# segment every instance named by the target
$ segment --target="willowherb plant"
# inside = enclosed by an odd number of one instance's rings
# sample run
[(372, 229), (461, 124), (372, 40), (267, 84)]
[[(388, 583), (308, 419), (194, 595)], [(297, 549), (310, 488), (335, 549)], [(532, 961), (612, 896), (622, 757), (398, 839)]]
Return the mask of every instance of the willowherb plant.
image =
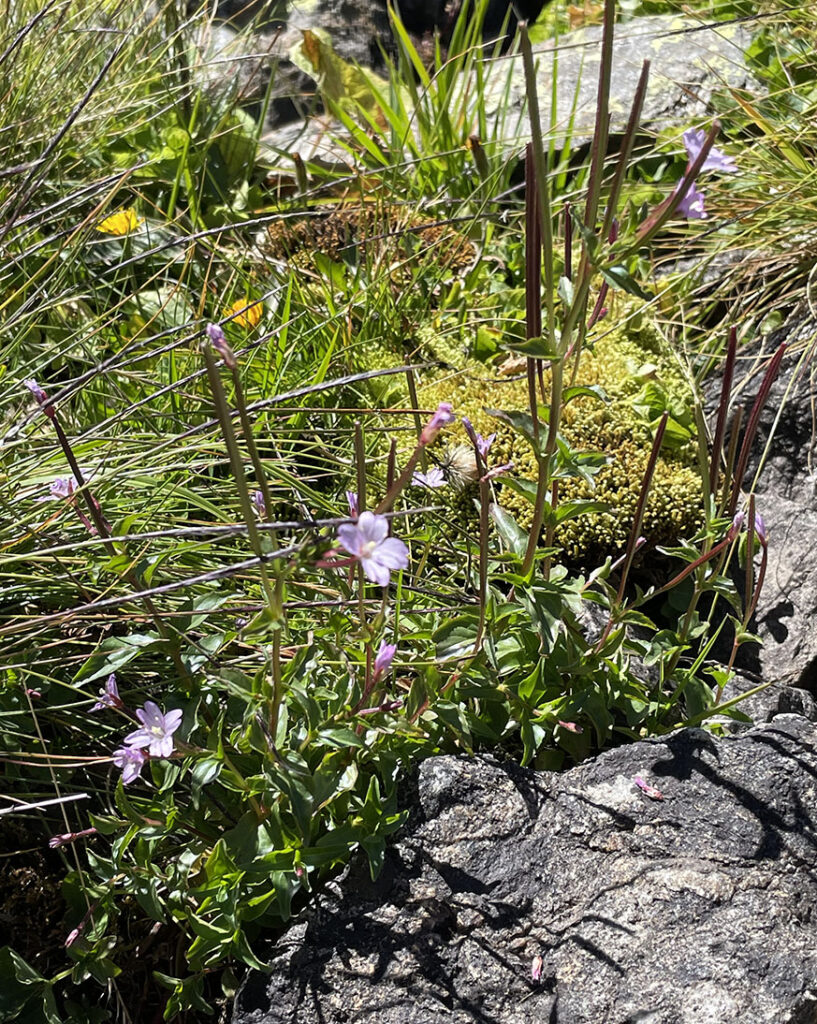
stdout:
[[(12, 651), (2, 709), (18, 730), (4, 742), (11, 782), (81, 791), (91, 802), (49, 826), (49, 846), (66, 860), (66, 969), (48, 978), (3, 953), (0, 962), (22, 1013), (35, 998), (58, 1020), (54, 993), (66, 979), (115, 986), (133, 1018), (156, 1011), (119, 977), (127, 961), (146, 961), (167, 994), (158, 1004), (167, 1019), (208, 1005), (216, 970), (234, 962), (264, 968), (264, 943), (330, 872), (362, 850), (376, 874), (388, 839), (405, 819), (399, 785), (418, 758), (435, 752), (496, 747), (528, 764), (555, 768), (618, 739), (654, 734), (736, 710), (722, 695), (735, 657), (706, 676), (719, 599), (734, 603), (734, 650), (746, 639), (766, 567), (766, 533), (751, 496), (742, 521), (741, 484), (762, 406), (780, 361), (775, 357), (739, 448), (737, 429), (724, 452), (736, 335), (730, 339), (712, 459), (702, 450), (702, 526), (697, 536), (667, 553), (686, 563), (665, 584), (637, 576), (643, 520), (670, 414), (658, 409), (627, 547), (621, 556), (583, 573), (570, 566), (557, 540), (559, 527), (602, 503), (564, 498), (566, 481), (577, 476), (592, 484), (600, 457), (570, 448), (562, 432), (565, 409), (580, 396), (603, 402), (603, 392), (574, 384), (575, 373), (615, 290), (641, 291), (632, 268), (672, 213), (693, 214), (698, 174), (735, 169), (714, 146), (716, 131), (687, 137), (688, 169), (666, 201), (637, 222), (619, 216), (649, 68), (642, 73), (619, 157), (608, 177), (605, 148), (614, 4), (607, 2), (596, 133), (583, 202), (556, 204), (536, 111), (527, 159), (524, 338), (501, 337), (497, 347), (524, 358), (527, 409), (496, 409), (498, 430), (480, 432), (452, 401), (423, 411), (416, 399), (417, 365), (348, 373), (345, 356), (357, 332), (405, 334), (412, 295), (395, 299), (391, 268), (346, 276), (328, 259), (325, 278), (295, 267), (281, 291), (216, 237), (226, 213), (206, 191), (207, 162), (196, 146), (196, 100), (183, 104), (187, 148), (143, 192), (155, 209), (93, 216), (112, 260), (104, 281), (127, 319), (105, 321), (106, 357), (88, 368), (43, 358), (45, 388), (30, 377), (28, 406), (16, 395), (10, 475), (42, 460), (57, 499), (45, 514), (36, 499), (3, 543), (5, 573), (31, 572), (11, 593), (0, 628)], [(394, 149), (410, 146), (423, 166), (393, 169), (379, 118), (362, 127), (341, 103), (336, 108), (384, 179), (436, 194), (449, 185), (481, 211), (508, 182), (485, 125), (465, 124), (447, 105), (457, 94), (457, 74), (481, 64), (477, 30), (462, 15), (448, 60), (429, 75), (398, 24), (398, 41), (418, 78), (379, 95)], [(141, 232), (162, 219), (185, 220), (190, 233), (177, 260), (140, 248)], [(526, 491), (514, 464), (498, 456), (497, 432), (509, 425), (530, 445), (538, 474)], [(375, 411), (355, 389), (388, 374), (406, 379), (410, 402)], [(502, 503), (515, 484), (534, 501), (532, 523), (523, 529)], [(729, 579), (729, 559), (744, 544), (746, 606), (740, 607)], [(677, 622), (658, 622), (656, 600), (668, 596), (685, 602)], [(532, 50), (524, 21), (518, 38), (535, 109)], [(406, 444), (381, 441), (382, 423), (408, 423)], [(437, 457), (457, 423), (466, 440)], [(167, 289), (146, 309), (156, 272)], [(153, 335), (147, 325), (160, 314), (168, 318)], [(452, 510), (455, 499), (468, 506), (464, 521)]]

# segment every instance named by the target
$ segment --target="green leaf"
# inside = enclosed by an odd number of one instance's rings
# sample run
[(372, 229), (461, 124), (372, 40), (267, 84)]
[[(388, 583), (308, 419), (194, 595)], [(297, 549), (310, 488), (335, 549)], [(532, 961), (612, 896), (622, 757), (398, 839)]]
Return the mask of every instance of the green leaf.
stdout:
[(75, 682), (90, 681), (117, 671), (146, 651), (156, 647), (164, 642), (154, 633), (148, 634), (133, 634), (123, 637), (110, 637), (103, 641), (96, 650), (83, 664), (73, 678)]
[(507, 424), (527, 439), (537, 453), (541, 454), (546, 442), (546, 432), (540, 423), (537, 442), (533, 419), (529, 413), (515, 410), (506, 410), (486, 409), (485, 412)]
[(433, 639), (436, 645), (436, 657), (438, 661), (443, 661), (456, 658), (461, 658), (473, 652), (477, 632), (478, 618), (474, 615), (465, 615), (446, 621), (433, 635)]
[(543, 337), (535, 337), (519, 341), (503, 341), (500, 347), (504, 350), (523, 355), (529, 358), (547, 360), (553, 362), (561, 358), (557, 343), (551, 339), (547, 339)]
[(142, 908), (153, 920), (165, 923), (166, 919), (165, 912), (157, 891), (157, 880), (150, 878), (142, 878), (135, 884), (131, 883), (131, 891)]
[(343, 750), (351, 747), (358, 748), (366, 747), (364, 741), (357, 733), (350, 729), (338, 727), (320, 730), (318, 734), (319, 740), (329, 746), (333, 746)]
[(596, 399), (605, 404), (609, 404), (610, 400), (604, 389), (597, 385), (591, 385), (589, 386), (574, 386), (565, 388), (562, 394), (562, 405), (563, 407), (573, 400), (579, 397), (588, 397)]
[[(520, 559), (524, 557), (528, 543), (528, 533), (518, 525), (513, 516), (499, 505), (492, 503), (490, 507), (490, 514), (497, 528), (500, 538), (508, 549)], [(507, 481), (508, 483), (512, 483), (511, 479)]]
[(217, 779), (223, 769), (223, 763), (220, 758), (213, 756), (207, 756), (199, 759), (195, 762), (191, 771), (191, 788), (194, 804), (198, 806), (202, 788)]
[(563, 276), (559, 278), (558, 289), (558, 293), (564, 304), (568, 307), (572, 306), (574, 298), (574, 288), (572, 280)]
[(646, 301), (650, 301), (654, 297), (642, 289), (627, 270), (622, 265), (615, 265), (607, 268), (600, 268), (600, 272), (605, 281), (612, 287), (616, 289), (622, 290)]
[(0, 1022), (31, 1022), (31, 1024), (60, 1024), (61, 1019), (58, 1013), (50, 983), (32, 967), (15, 951), (7, 946), (0, 948)]
[(576, 499), (571, 501), (567, 501), (557, 505), (555, 516), (556, 525), (558, 525), (583, 515), (594, 513), (600, 513), (609, 511), (611, 507), (608, 503), (584, 499)]
[(238, 868), (227, 851), (227, 847), (224, 838), (220, 838), (205, 863), (205, 873), (208, 881), (215, 881), (225, 876), (233, 876), (238, 874)]

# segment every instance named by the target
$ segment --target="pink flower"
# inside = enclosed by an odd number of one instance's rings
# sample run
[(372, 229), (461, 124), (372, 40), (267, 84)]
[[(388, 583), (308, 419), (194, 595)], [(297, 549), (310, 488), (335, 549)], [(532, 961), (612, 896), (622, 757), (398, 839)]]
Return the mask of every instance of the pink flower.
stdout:
[(388, 521), (386, 517), (365, 510), (354, 524), (342, 524), (338, 529), (338, 540), (341, 546), (361, 564), (365, 578), (381, 586), (389, 585), (391, 571), (405, 569), (408, 565), (408, 549), (403, 541), (388, 536)]
[(496, 433), (491, 434), (487, 438), (483, 438), (478, 432), (476, 435), (478, 450), (483, 459), (485, 459), (491, 446), (496, 438)]
[(412, 485), (418, 487), (426, 487), (432, 489), (436, 489), (445, 486), (446, 482), (444, 474), (441, 468), (434, 467), (426, 473), (415, 471), (412, 477)]
[(173, 734), (180, 726), (183, 714), (180, 709), (171, 710), (165, 715), (154, 701), (147, 701), (142, 709), (136, 710), (136, 716), (143, 727), (125, 736), (125, 744), (131, 748), (147, 748), (151, 757), (166, 758), (171, 756), (173, 749)]
[(382, 641), (374, 663), (373, 676), (373, 683), (375, 683), (385, 674), (389, 671), (396, 652), (397, 646), (393, 644), (388, 644), (385, 640)]
[(67, 478), (56, 478), (49, 487), (49, 496), (56, 498), (61, 498), (66, 499), (72, 497), (76, 484), (74, 476)]
[(755, 532), (764, 548), (767, 544), (767, 530), (765, 522), (761, 514), (756, 512), (755, 515)]
[(584, 730), (581, 726), (573, 722), (558, 720), (558, 725), (562, 728), (575, 734), (582, 734)]
[(538, 983), (541, 979), (544, 963), (543, 958), (539, 955), (533, 957), (531, 967), (531, 980)]
[[(736, 173), (738, 169), (734, 159), (715, 147), (712, 147), (699, 171), (718, 171), (726, 173)], [(689, 129), (683, 133), (683, 140), (688, 156), (689, 162), (694, 164), (706, 140), (706, 132), (702, 129)]]
[(661, 792), (661, 791), (645, 782), (640, 776), (636, 776), (633, 781), (648, 797), (654, 800), (661, 801), (665, 798)]
[(91, 827), (77, 832), (56, 835), (49, 839), (49, 848), (54, 849), (73, 842), (77, 840), (97, 833), (96, 827)]
[(113, 763), (122, 770), (122, 780), (124, 785), (129, 785), (139, 777), (146, 758), (142, 750), (134, 747), (124, 747), (115, 751), (113, 755)]
[(35, 379), (28, 379), (23, 382), (26, 387), (36, 399), (42, 410), (49, 418), (53, 419), (56, 414), (45, 392)]
[(23, 383), (26, 388), (31, 392), (40, 405), (45, 405), (48, 401), (47, 395), (35, 379), (26, 379)]
[[(705, 198), (704, 194), (696, 188), (696, 184), (692, 182), (676, 209), (677, 213), (690, 219), (707, 219), (708, 215), (705, 210), (704, 204)], [(676, 193), (678, 188), (676, 185)]]
[(212, 323), (208, 323), (205, 329), (207, 335), (213, 347), (221, 357), (228, 368), (234, 370), (237, 366), (237, 361), (233, 352), (226, 340), (223, 330), (219, 325)]
[(738, 510), (734, 516), (729, 530), (727, 536), (730, 541), (734, 540), (740, 532), (742, 528), (745, 518), (744, 511)]
[(497, 466), (489, 470), (481, 479), (482, 482), (488, 482), (513, 470), (514, 466), (514, 462), (509, 462), (509, 463)]
[(440, 403), (435, 413), (423, 429), (420, 436), (419, 443), (422, 446), (430, 444), (436, 437), (442, 428), (453, 422), (456, 418), (453, 412), (453, 406), (449, 403)]
[[(744, 526), (747, 518), (744, 511), (739, 510), (735, 513), (729, 530), (727, 534), (727, 538), (730, 542), (734, 541)], [(768, 536), (765, 521), (760, 513), (755, 512), (755, 520), (754, 525), (755, 533), (760, 541), (761, 545), (765, 548), (768, 543)]]
[(120, 697), (118, 691), (115, 674), (110, 674), (103, 689), (99, 690), (100, 698), (97, 702), (90, 710), (94, 712), (105, 708), (120, 709), (124, 707), (123, 702)]

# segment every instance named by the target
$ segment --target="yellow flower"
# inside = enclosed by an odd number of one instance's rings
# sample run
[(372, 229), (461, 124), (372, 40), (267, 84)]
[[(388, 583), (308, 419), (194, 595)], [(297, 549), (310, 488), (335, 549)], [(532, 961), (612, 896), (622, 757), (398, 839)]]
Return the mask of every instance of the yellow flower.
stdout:
[(128, 234), (144, 222), (144, 218), (139, 218), (133, 208), (125, 208), (117, 211), (109, 216), (97, 226), (97, 230), (104, 233), (117, 236), (123, 236)]
[(226, 308), (223, 315), (226, 317), (233, 317), (232, 322), (239, 326), (245, 327), (249, 329), (255, 328), (260, 321), (264, 310), (263, 302), (258, 302), (248, 305), (249, 300), (238, 300)]

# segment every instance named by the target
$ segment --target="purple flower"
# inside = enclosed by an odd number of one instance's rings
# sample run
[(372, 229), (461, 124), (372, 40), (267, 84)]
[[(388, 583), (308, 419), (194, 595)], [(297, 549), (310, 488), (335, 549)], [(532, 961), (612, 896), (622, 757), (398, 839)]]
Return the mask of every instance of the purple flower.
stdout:
[(382, 641), (374, 663), (373, 676), (373, 682), (376, 683), (381, 677), (389, 671), (396, 652), (397, 646), (393, 644), (388, 644), (385, 640)]
[(257, 489), (253, 494), (252, 501), (253, 506), (261, 517), (266, 517), (267, 511), (263, 493)]
[(761, 514), (756, 512), (755, 515), (755, 532), (764, 548), (767, 544), (767, 530), (765, 522)]
[(134, 747), (124, 747), (115, 751), (113, 755), (113, 763), (118, 767), (122, 769), (122, 780), (124, 785), (128, 785), (134, 781), (139, 777), (146, 758), (142, 750)]
[[(735, 514), (726, 538), (730, 541), (734, 541), (744, 526), (747, 518), (745, 511), (738, 510)], [(759, 539), (762, 546), (765, 548), (768, 542), (768, 536), (765, 521), (760, 513), (755, 512), (755, 518), (754, 525), (755, 533)]]
[(55, 411), (42, 387), (33, 379), (28, 379), (23, 382), (25, 387), (30, 391), (37, 401), (45, 415), (52, 419), (56, 416)]
[(213, 347), (221, 357), (228, 368), (234, 370), (237, 366), (237, 362), (233, 352), (226, 340), (223, 330), (219, 325), (212, 323), (208, 323), (205, 329), (207, 335)]
[(356, 524), (343, 524), (338, 529), (338, 541), (345, 550), (360, 562), (366, 579), (383, 587), (389, 584), (391, 571), (407, 568), (408, 564), (408, 548), (400, 539), (388, 537), (388, 521), (385, 516), (375, 514), (369, 511), (363, 511)]
[(741, 531), (745, 518), (744, 512), (739, 510), (735, 514), (728, 532), (727, 537), (729, 541), (733, 541)]
[[(712, 147), (699, 171), (718, 171), (726, 173), (736, 173), (738, 169), (733, 157), (729, 156), (717, 148)], [(706, 132), (702, 129), (689, 129), (683, 133), (683, 140), (688, 156), (689, 162), (694, 164), (706, 140)]]
[[(708, 215), (705, 210), (704, 205), (705, 195), (697, 189), (696, 185), (693, 181), (676, 208), (677, 213), (690, 219), (707, 219)], [(678, 190), (678, 186), (676, 186), (676, 193)]]
[(67, 478), (57, 478), (50, 484), (49, 493), (51, 497), (66, 499), (72, 497), (76, 484), (76, 479), (72, 476)]
[(422, 446), (428, 445), (434, 440), (441, 429), (453, 422), (456, 418), (453, 412), (453, 406), (449, 403), (440, 403), (435, 413), (423, 429), (420, 436), (419, 443)]
[(23, 382), (24, 386), (28, 389), (41, 406), (47, 404), (48, 400), (46, 393), (36, 380), (32, 379), (27, 379)]
[(352, 518), (357, 518), (359, 514), (359, 502), (357, 493), (347, 489), (346, 495), (350, 516)]
[(142, 709), (136, 710), (136, 716), (143, 727), (125, 736), (125, 744), (132, 748), (147, 748), (152, 757), (169, 758), (173, 750), (173, 734), (180, 726), (183, 714), (180, 709), (171, 710), (165, 715), (154, 701), (147, 701)]
[(115, 675), (111, 674), (108, 678), (103, 689), (99, 690), (100, 698), (98, 701), (90, 710), (95, 711), (101, 710), (105, 708), (120, 709), (125, 706), (119, 695)]
[(643, 791), (650, 799), (661, 801), (664, 799), (663, 793), (661, 791), (647, 783), (642, 777), (636, 776), (633, 780), (637, 787)]
[(412, 485), (418, 487), (425, 487), (435, 489), (445, 486), (446, 482), (442, 469), (438, 467), (434, 467), (426, 473), (415, 471), (412, 478)]
[(77, 840), (97, 833), (97, 830), (94, 826), (80, 831), (56, 835), (49, 839), (49, 848), (54, 849), (73, 842)]
[(513, 461), (508, 463), (497, 466), (489, 470), (481, 479), (482, 482), (488, 482), (513, 470), (514, 466)]
[(483, 459), (485, 459), (491, 446), (496, 438), (496, 433), (491, 434), (487, 438), (483, 438), (480, 434), (476, 433), (477, 443), (477, 447), (479, 452)]

